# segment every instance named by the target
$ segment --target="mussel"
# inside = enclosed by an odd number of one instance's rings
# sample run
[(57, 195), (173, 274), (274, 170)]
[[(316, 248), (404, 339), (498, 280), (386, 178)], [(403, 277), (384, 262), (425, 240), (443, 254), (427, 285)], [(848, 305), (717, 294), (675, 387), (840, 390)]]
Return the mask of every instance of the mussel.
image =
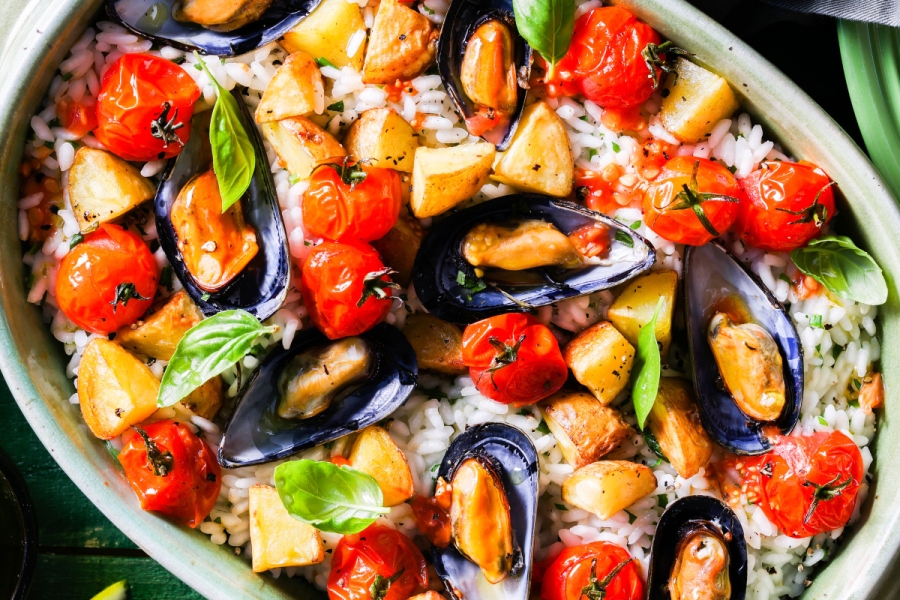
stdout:
[(457, 111), (465, 120), (470, 133), (482, 137), (504, 151), (508, 147), (524, 109), (530, 72), (532, 50), (519, 34), (511, 0), (454, 0), (445, 18), (439, 41), (437, 57), (438, 71)]
[(747, 568), (746, 543), (742, 527), (736, 515), (727, 505), (715, 498), (700, 495), (684, 497), (669, 505), (659, 522), (652, 544), (648, 583), (648, 598), (655, 600), (743, 600), (746, 592)]
[(414, 351), (401, 333), (391, 325), (381, 324), (357, 337), (332, 342), (314, 328), (298, 333), (289, 349), (279, 348), (268, 355), (249, 381), (226, 428), (219, 450), (219, 461), (224, 467), (233, 468), (276, 460), (336, 439), (384, 419), (404, 402), (415, 386), (418, 370)]
[(803, 394), (804, 377), (802, 347), (799, 336), (789, 314), (755, 275), (717, 242), (703, 246), (687, 248), (684, 261), (684, 303), (687, 314), (688, 335), (693, 365), (693, 375), (703, 427), (720, 445), (737, 454), (748, 455), (762, 454), (770, 449), (772, 434), (789, 434), (798, 421)]
[[(626, 225), (573, 203), (535, 194), (517, 194), (486, 202), (451, 215), (435, 226), (423, 240), (414, 265), (414, 283), (417, 295), (429, 312), (445, 320), (461, 324), (512, 311), (525, 311), (610, 288), (649, 270), (655, 259), (654, 248)], [(603, 245), (604, 259), (597, 258), (594, 247)], [(599, 236), (603, 237), (602, 243), (595, 243)]]
[(505, 424), (489, 423), (470, 427), (454, 440), (443, 459), (438, 470), (438, 485), (445, 488), (449, 485), (451, 541), (446, 547), (433, 547), (433, 560), (435, 568), (448, 593), (457, 600), (477, 598), (503, 600), (526, 600), (529, 596), (532, 562), (532, 550), (537, 510), (538, 456), (531, 439), (519, 429)]
[(159, 241), (177, 277), (196, 305), (207, 315), (230, 309), (243, 309), (265, 321), (283, 304), (290, 283), (290, 260), (285, 229), (267, 157), (255, 124), (238, 93), (231, 92), (236, 96), (245, 127), (256, 150), (256, 167), (250, 187), (241, 200), (223, 214), (216, 178), (213, 172), (209, 136), (210, 111), (196, 115), (192, 122), (192, 134), (179, 155), (171, 160), (165, 171), (154, 202)]
[(281, 37), (312, 12), (322, 0), (107, 0), (107, 13), (128, 29), (157, 43), (209, 55), (234, 56), (250, 52)]

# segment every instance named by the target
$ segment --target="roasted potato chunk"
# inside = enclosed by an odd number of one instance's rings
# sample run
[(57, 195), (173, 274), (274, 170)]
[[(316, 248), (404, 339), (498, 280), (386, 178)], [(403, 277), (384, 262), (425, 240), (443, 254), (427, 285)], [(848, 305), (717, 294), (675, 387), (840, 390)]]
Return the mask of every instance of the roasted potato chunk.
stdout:
[(272, 145), (281, 162), (290, 173), (302, 179), (308, 179), (316, 167), (335, 158), (342, 158), (347, 154), (342, 145), (324, 129), (305, 117), (294, 117), (275, 122), (263, 123), (261, 127), (266, 138)]
[(425, 16), (401, 3), (396, 0), (381, 0), (370, 34), (363, 70), (363, 83), (392, 84), (398, 80), (410, 80), (423, 73), (434, 60), (436, 54), (439, 32)]
[(468, 370), (462, 359), (462, 331), (455, 325), (428, 314), (418, 313), (408, 316), (403, 332), (415, 351), (419, 368), (454, 375), (465, 374)]
[(160, 360), (170, 360), (175, 351), (178, 343), (188, 330), (205, 318), (185, 291), (181, 290), (170, 297), (161, 307), (130, 326), (124, 327), (117, 332), (115, 339), (116, 343), (135, 352)]
[(657, 441), (662, 452), (682, 478), (690, 478), (708, 464), (712, 451), (713, 445), (700, 420), (700, 416), (691, 384), (682, 379), (665, 377), (660, 379), (656, 400), (649, 414), (647, 427)]
[(78, 369), (78, 395), (83, 417), (88, 426), (96, 437), (107, 440), (116, 438), (129, 428), (146, 420), (157, 410), (156, 400), (159, 387), (159, 382), (147, 366), (119, 345), (104, 338), (95, 338), (88, 343)]
[(344, 140), (344, 145), (351, 156), (360, 160), (368, 160), (370, 165), (386, 168), (408, 173), (413, 172), (413, 166), (416, 150), (419, 146), (418, 138), (413, 127), (391, 108), (378, 108), (364, 111), (356, 122), (350, 127)]
[(542, 401), (539, 406), (547, 425), (556, 438), (566, 461), (576, 469), (597, 461), (631, 436), (635, 432), (615, 409), (604, 406), (590, 394), (563, 390)]
[(83, 146), (77, 150), (73, 164), (69, 171), (68, 186), (70, 201), (82, 233), (86, 233), (95, 229), (99, 224), (114, 220), (147, 200), (154, 197), (156, 190), (152, 182), (140, 175), (138, 169), (109, 152)]
[(574, 163), (569, 147), (568, 135), (561, 119), (546, 102), (540, 101), (526, 107), (515, 134), (507, 151), (497, 155), (492, 178), (522, 191), (540, 193), (558, 197), (568, 197), (572, 191), (574, 176)]
[(219, 376), (215, 376), (196, 389), (181, 401), (181, 405), (196, 415), (206, 419), (211, 420), (215, 417), (222, 405), (225, 393), (222, 380)]
[(562, 497), (564, 501), (596, 515), (603, 520), (609, 519), (615, 514), (655, 491), (657, 485), (657, 481), (651, 469), (646, 466), (629, 461), (612, 460), (596, 462), (578, 469), (562, 485)]
[(424, 236), (424, 232), (418, 222), (413, 219), (401, 217), (390, 231), (383, 238), (371, 242), (372, 246), (378, 251), (385, 265), (396, 271), (396, 275), (392, 276), (392, 280), (405, 287), (409, 285), (412, 275), (415, 259)]
[(276, 121), (292, 117), (303, 117), (314, 113), (321, 114), (324, 110), (324, 85), (321, 73), (313, 58), (305, 52), (299, 51), (289, 55), (278, 69), (266, 89), (255, 113), (255, 119), (257, 123)]
[(576, 379), (590, 391), (605, 407), (627, 386), (632, 367), (635, 349), (609, 322), (602, 321), (584, 330), (568, 343), (564, 352), (564, 358)]
[(424, 218), (438, 215), (471, 198), (486, 183), (489, 178), (496, 152), (495, 145), (484, 142), (453, 147), (435, 149), (420, 147), (416, 149), (413, 173), (413, 191), (410, 207), (417, 218)]
[(373, 425), (360, 432), (353, 445), (348, 459), (350, 466), (373, 477), (381, 488), (383, 495), (384, 506), (394, 506), (404, 502), (414, 495), (414, 486), (412, 476), (406, 458), (385, 429)]
[(663, 364), (667, 362), (671, 341), (672, 320), (674, 312), (678, 275), (673, 271), (654, 271), (630, 281), (608, 310), (608, 319), (632, 345), (637, 345), (640, 329), (652, 319), (660, 298), (664, 299), (656, 321), (656, 338), (661, 346), (661, 359)]
[(313, 526), (293, 518), (285, 508), (275, 488), (270, 486), (256, 485), (249, 488), (250, 537), (253, 550), (252, 557), (252, 572), (261, 572), (280, 567), (295, 567), (316, 564), (324, 560), (324, 549), (320, 534)]
[(666, 89), (668, 93), (663, 100), (660, 116), (663, 126), (682, 142), (691, 144), (705, 141), (713, 128), (720, 120), (728, 118), (739, 108), (739, 103), (733, 91), (725, 79), (699, 66), (684, 58), (677, 58), (676, 68), (677, 77), (671, 77)]
[(365, 42), (361, 43), (353, 55), (349, 56), (347, 51), (350, 39), (361, 30), (365, 34), (366, 27), (357, 3), (349, 3), (345, 0), (323, 0), (319, 6), (293, 29), (284, 35), (281, 44), (290, 54), (301, 50), (314, 58), (323, 58), (338, 68), (348, 66), (357, 71), (361, 71), (365, 54)]

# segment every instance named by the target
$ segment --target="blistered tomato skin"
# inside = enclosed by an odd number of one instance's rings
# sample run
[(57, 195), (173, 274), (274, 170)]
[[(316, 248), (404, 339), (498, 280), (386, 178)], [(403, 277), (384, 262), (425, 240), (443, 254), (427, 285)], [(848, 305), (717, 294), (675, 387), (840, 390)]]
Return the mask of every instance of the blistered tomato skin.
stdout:
[[(597, 597), (609, 600), (642, 600), (644, 596), (644, 584), (639, 566), (624, 548), (608, 542), (596, 542), (567, 548), (543, 572), (540, 596), (541, 600), (580, 600), (585, 597), (584, 590), (593, 584), (595, 594), (586, 597)], [(603, 582), (618, 566), (619, 570), (604, 586)], [(597, 579), (592, 583), (592, 574)]]
[(76, 325), (91, 332), (106, 335), (137, 321), (151, 305), (158, 286), (157, 264), (146, 243), (138, 235), (113, 224), (102, 224), (97, 231), (84, 235), (84, 241), (72, 248), (61, 262), (56, 283), (56, 296), (60, 309)]

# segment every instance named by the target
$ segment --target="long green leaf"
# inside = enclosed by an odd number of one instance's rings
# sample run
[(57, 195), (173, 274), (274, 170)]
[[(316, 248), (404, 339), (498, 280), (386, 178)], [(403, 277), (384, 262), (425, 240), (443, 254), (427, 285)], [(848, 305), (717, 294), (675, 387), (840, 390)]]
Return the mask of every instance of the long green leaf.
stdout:
[(640, 329), (633, 373), (635, 374), (632, 392), (632, 396), (639, 427), (643, 430), (647, 418), (656, 400), (661, 372), (661, 360), (659, 348), (656, 336), (656, 324), (659, 313), (664, 303), (664, 299), (660, 298), (652, 319)]
[(826, 236), (809, 242), (808, 246), (793, 251), (791, 257), (798, 269), (805, 274), (811, 277), (839, 296), (870, 305), (880, 305), (887, 301), (888, 289), (882, 270), (870, 255), (856, 246), (850, 239), (844, 236)]
[(575, 0), (513, 0), (513, 5), (517, 28), (524, 39), (550, 63), (550, 77), (556, 65), (566, 54), (570, 46), (574, 28)]

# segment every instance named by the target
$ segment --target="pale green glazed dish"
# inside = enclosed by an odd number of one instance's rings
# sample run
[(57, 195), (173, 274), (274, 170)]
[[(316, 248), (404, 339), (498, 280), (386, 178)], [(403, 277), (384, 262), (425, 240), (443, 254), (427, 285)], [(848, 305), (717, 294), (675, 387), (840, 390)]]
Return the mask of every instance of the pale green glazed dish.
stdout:
[[(207, 538), (141, 510), (135, 496), (107, 453), (84, 426), (77, 408), (67, 402), (73, 385), (66, 379), (62, 351), (41, 321), (37, 308), (26, 303), (19, 243), (16, 233), (17, 168), (30, 117), (44, 94), (56, 65), (102, 4), (103, 0), (4, 0), (0, 23), (0, 73), (5, 89), (0, 99), (0, 131), (3, 135), (0, 156), (0, 272), (0, 367), (29, 422), (68, 475), (118, 527), (172, 572), (209, 598), (322, 598), (299, 581), (274, 580), (252, 574), (248, 562), (208, 542)], [(890, 290), (889, 302), (879, 311), (884, 342), (882, 368), (889, 397), (875, 444), (875, 480), (860, 522), (849, 535), (835, 558), (817, 576), (804, 598), (851, 599), (888, 598), (900, 584), (892, 575), (893, 560), (900, 547), (900, 509), (893, 500), (900, 495), (900, 478), (891, 474), (900, 455), (900, 432), (893, 419), (900, 419), (900, 408), (890, 394), (900, 381), (900, 348), (892, 341), (900, 338), (900, 294), (893, 272), (900, 263), (900, 211), (877, 172), (846, 134), (816, 105), (790, 81), (732, 35), (681, 0), (617, 0), (666, 36), (697, 55), (697, 60), (726, 77), (741, 96), (743, 104), (788, 151), (823, 166), (852, 204), (852, 211), (845, 206), (838, 222), (885, 268)]]

